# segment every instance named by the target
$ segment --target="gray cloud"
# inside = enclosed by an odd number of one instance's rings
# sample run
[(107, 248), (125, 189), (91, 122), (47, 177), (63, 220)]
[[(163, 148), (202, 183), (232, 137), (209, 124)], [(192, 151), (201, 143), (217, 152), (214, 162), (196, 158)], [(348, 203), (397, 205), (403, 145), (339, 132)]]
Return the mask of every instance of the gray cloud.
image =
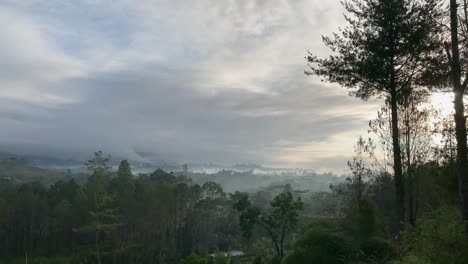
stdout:
[[(364, 103), (348, 96), (345, 90), (304, 75), (306, 48), (323, 52), (319, 36), (336, 28), (335, 22), (341, 15), (337, 1), (142, 1), (138, 3), (122, 0), (111, 4), (105, 1), (81, 2), (70, 1), (68, 8), (53, 2), (32, 1), (30, 5), (11, 2), (0, 6), (0, 17), (14, 29), (0, 29), (0, 58), (4, 74), (0, 74), (0, 121), (3, 125), (0, 131), (0, 144), (13, 147), (79, 155), (102, 149), (115, 155), (142, 160), (140, 153), (153, 153), (155, 159), (173, 162), (213, 162), (224, 163), (255, 162), (279, 166), (298, 166), (328, 170), (344, 168), (346, 157), (351, 156), (354, 137), (366, 130), (367, 119), (372, 115), (376, 103)], [(89, 15), (86, 9), (110, 4), (110, 11), (94, 11)], [(95, 23), (80, 21), (69, 8), (77, 9), (83, 20), (89, 19)], [(122, 33), (116, 33), (116, 27), (121, 27)]]

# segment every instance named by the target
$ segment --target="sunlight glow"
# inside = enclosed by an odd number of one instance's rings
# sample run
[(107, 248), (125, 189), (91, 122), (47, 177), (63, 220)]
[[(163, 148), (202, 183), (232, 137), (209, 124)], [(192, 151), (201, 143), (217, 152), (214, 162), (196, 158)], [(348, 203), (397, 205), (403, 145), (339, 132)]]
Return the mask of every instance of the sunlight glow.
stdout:
[(439, 112), (440, 112), (440, 116), (443, 118), (453, 115), (453, 94), (451, 93), (433, 93), (430, 99), (430, 104), (433, 108)]

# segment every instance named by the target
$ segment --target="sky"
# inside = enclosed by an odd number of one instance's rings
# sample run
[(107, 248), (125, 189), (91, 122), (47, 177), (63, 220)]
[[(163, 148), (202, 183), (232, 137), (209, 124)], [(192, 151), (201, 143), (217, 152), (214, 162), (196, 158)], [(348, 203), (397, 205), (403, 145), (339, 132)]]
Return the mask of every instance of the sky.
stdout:
[(374, 117), (379, 107), (377, 101), (364, 102), (349, 96), (345, 88), (321, 82), (319, 78), (305, 75), (307, 49), (323, 57), (330, 53), (322, 44), (321, 38), (343, 26), (343, 10), (338, 0), (138, 0), (27, 0), (0, 0), (0, 98), (0, 145), (4, 150), (71, 157), (90, 157), (94, 151), (101, 150), (112, 155), (140, 161), (161, 161), (175, 163), (215, 163), (224, 164), (255, 163), (273, 167), (306, 168), (321, 171), (339, 171), (344, 169), (353, 152), (353, 146), (358, 136), (366, 133), (368, 120)]

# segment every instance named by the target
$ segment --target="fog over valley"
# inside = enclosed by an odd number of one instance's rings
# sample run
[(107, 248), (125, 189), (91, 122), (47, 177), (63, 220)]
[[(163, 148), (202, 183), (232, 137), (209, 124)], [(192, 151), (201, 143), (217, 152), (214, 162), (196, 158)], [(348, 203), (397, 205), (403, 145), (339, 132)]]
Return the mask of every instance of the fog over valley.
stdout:
[(468, 259), (468, 0), (70, 0), (0, 0), (0, 201), (0, 264), (467, 264)]

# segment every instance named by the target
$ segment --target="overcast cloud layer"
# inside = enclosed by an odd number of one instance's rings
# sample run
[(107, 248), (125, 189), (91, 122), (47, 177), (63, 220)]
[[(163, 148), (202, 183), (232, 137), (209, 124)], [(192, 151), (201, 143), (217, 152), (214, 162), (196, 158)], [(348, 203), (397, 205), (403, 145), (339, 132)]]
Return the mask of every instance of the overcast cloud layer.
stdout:
[(0, 144), (10, 151), (16, 150), (81, 156), (100, 149), (112, 154), (136, 160), (145, 160), (150, 153), (151, 159), (170, 162), (209, 162), (229, 164), (251, 162), (274, 166), (312, 168), (318, 170), (341, 170), (351, 155), (356, 137), (366, 132), (366, 124), (377, 108), (377, 102), (365, 103), (348, 96), (344, 88), (322, 83), (319, 79), (303, 75), (306, 64), (304, 57), (308, 49), (320, 54), (328, 54), (321, 42), (321, 35), (334, 32), (343, 21), (339, 0), (196, 0), (90, 0), (76, 1), (54, 0), (2, 0), (0, 4), (0, 113)]

